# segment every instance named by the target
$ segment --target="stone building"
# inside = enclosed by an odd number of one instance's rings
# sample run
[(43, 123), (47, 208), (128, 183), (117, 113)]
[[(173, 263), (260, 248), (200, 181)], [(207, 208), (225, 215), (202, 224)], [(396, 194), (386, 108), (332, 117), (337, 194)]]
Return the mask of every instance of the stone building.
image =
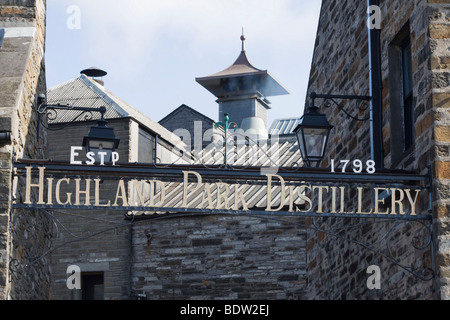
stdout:
[[(309, 221), (330, 234), (308, 233), (307, 255), (308, 259), (309, 299), (448, 299), (448, 247), (449, 169), (449, 99), (450, 95), (449, 66), (450, 4), (446, 1), (392, 1), (370, 2), (373, 6), (370, 11), (365, 1), (339, 1), (323, 0), (322, 5), (309, 81), (308, 93), (352, 95), (379, 95), (381, 103), (373, 104), (374, 127), (367, 121), (359, 121), (354, 118), (365, 117), (351, 100), (339, 100), (340, 108), (332, 103), (317, 99), (315, 104), (334, 127), (331, 133), (329, 146), (322, 167), (330, 167), (332, 159), (336, 164), (342, 160), (370, 159), (373, 145), (378, 150), (374, 156), (379, 159), (379, 171), (397, 169), (402, 169), (424, 174), (432, 173), (431, 201), (433, 214), (434, 247), (423, 252), (414, 249), (409, 242), (409, 236), (416, 230), (416, 225), (400, 227), (391, 239), (388, 231), (393, 230), (393, 224), (375, 220), (370, 224), (350, 219)], [(387, 247), (383, 250), (387, 255), (378, 257), (365, 248), (351, 243), (357, 241), (381, 239), (383, 235), (388, 236), (394, 253), (391, 257)], [(401, 265), (418, 269), (435, 265), (435, 278), (424, 281), (412, 276), (395, 263), (402, 256), (404, 260)], [(380, 267), (381, 289), (370, 290), (363, 281), (367, 276), (367, 268), (372, 264)], [(332, 231), (356, 228), (354, 232), (347, 233), (344, 241)], [(372, 78), (378, 75), (375, 65), (379, 65), (381, 80), (380, 85), (373, 85)], [(376, 32), (380, 35), (379, 54), (376, 49)], [(312, 102), (306, 99), (306, 107)], [(427, 205), (423, 203), (423, 210), (427, 210)], [(346, 113), (354, 115), (349, 118)]]
[[(449, 299), (448, 271), (449, 149), (450, 100), (449, 55), (450, 6), (447, 1), (429, 0), (380, 2), (371, 0), (369, 14), (367, 2), (323, 0), (310, 72), (305, 112), (312, 102), (308, 94), (372, 96), (367, 105), (348, 99), (314, 99), (314, 103), (334, 127), (320, 168), (300, 168), (303, 164), (292, 130), (300, 120), (296, 113), (269, 126), (266, 115), (271, 110), (267, 96), (288, 93), (267, 71), (255, 68), (249, 61), (242, 36), (242, 50), (236, 61), (224, 71), (196, 80), (218, 99), (218, 120), (223, 124), (228, 112), (241, 130), (224, 139), (225, 130), (215, 132), (220, 137), (194, 154), (176, 134), (177, 128), (196, 133), (193, 121), (202, 121), (206, 130), (214, 121), (183, 105), (157, 124), (108, 90), (103, 83), (93, 76), (106, 73), (94, 68), (84, 70), (80, 76), (46, 91), (44, 66), (45, 1), (0, 1), (0, 65), (10, 66), (0, 69), (0, 107), (4, 108), (0, 120), (0, 151), (1, 225), (0, 296), (9, 299), (397, 299)], [(318, 184), (321, 202), (313, 203), (304, 188), (294, 200), (294, 187), (309, 176), (328, 175), (342, 161), (360, 160), (364, 162), (375, 158), (377, 176), (401, 174), (430, 177), (430, 183), (419, 187), (428, 192), (413, 199), (409, 193), (399, 198), (395, 188), (373, 195), (363, 189), (349, 191), (339, 202), (341, 207), (358, 203), (358, 211), (366, 212), (374, 202), (378, 213), (388, 209), (388, 203), (403, 217), (432, 214), (432, 220), (390, 219), (375, 217), (319, 215), (329, 210), (336, 212), (336, 184)], [(35, 107), (43, 101), (36, 94), (46, 92), (46, 104), (106, 108), (105, 118), (120, 140), (118, 165), (107, 168), (86, 166), (84, 156), (80, 155), (81, 165), (69, 164), (71, 147), (81, 145), (83, 137), (99, 120), (97, 112), (73, 122), (76, 115), (70, 108), (47, 120), (49, 130), (37, 126)], [(13, 157), (41, 161), (49, 166), (61, 165), (45, 183), (60, 190), (46, 194), (49, 203), (61, 206), (48, 210), (11, 210), (14, 201), (24, 203), (22, 182), (11, 185)], [(186, 179), (180, 183), (170, 169), (179, 164), (185, 170), (202, 169), (204, 184), (184, 186), (195, 174), (183, 171)], [(295, 181), (286, 188), (281, 182), (268, 185), (258, 180), (252, 185), (250, 175), (275, 179), (276, 172)], [(155, 199), (169, 204), (152, 210), (130, 209), (132, 202), (154, 203)], [(67, 281), (71, 271), (81, 271), (81, 289), (69, 288)], [(351, 168), (340, 175), (344, 183), (351, 184)], [(151, 176), (133, 185), (134, 175), (145, 173)], [(114, 206), (97, 200), (116, 195)], [(414, 201), (418, 207), (409, 208), (403, 203)], [(82, 181), (81, 176), (88, 173), (92, 179)], [(179, 123), (179, 115), (192, 121)], [(371, 269), (378, 277), (372, 284)], [(113, 176), (100, 176), (109, 169)], [(88, 187), (95, 182), (95, 190)]]
[(170, 113), (158, 122), (160, 124), (170, 131), (173, 132), (182, 138), (186, 145), (190, 146), (192, 152), (199, 151), (207, 147), (214, 139), (214, 127), (215, 121), (188, 106), (183, 104)]
[[(304, 218), (287, 218), (283, 220), (243, 215), (203, 215), (193, 209), (181, 215), (174, 215), (169, 212), (158, 212), (156, 219), (152, 212), (144, 212), (129, 219), (123, 219), (130, 212), (113, 210), (79, 210), (75, 212), (62, 208), (51, 211), (58, 226), (54, 231), (54, 240), (52, 244), (52, 299), (79, 299), (97, 297), (104, 299), (269, 299), (302, 298), (305, 293), (305, 229), (299, 228)], [(100, 72), (91, 68), (76, 78), (49, 89), (47, 95), (47, 104), (92, 107), (107, 106), (105, 117), (119, 139), (120, 166), (132, 163), (154, 166), (161, 171), (172, 164), (188, 164), (205, 168), (223, 165), (224, 147), (212, 141), (198, 153), (189, 156), (189, 146), (183, 147), (179, 138), (159, 124), (146, 117), (107, 90), (104, 84), (88, 76)], [(278, 166), (287, 166), (299, 159), (299, 152), (293, 141), (271, 142), (265, 147), (239, 137), (235, 139), (230, 136), (229, 165), (250, 166), (265, 166), (272, 161)], [(64, 125), (64, 130), (49, 130), (49, 158), (52, 162), (69, 161), (69, 146), (80, 145), (82, 137), (95, 122), (95, 117), (87, 121), (82, 117), (73, 123), (68, 122), (76, 116), (73, 110), (59, 110), (57, 116), (49, 121), (49, 129), (58, 129)], [(231, 190), (225, 185), (211, 184), (211, 207), (225, 209), (232, 203), (237, 206), (231, 199), (234, 193), (247, 194), (249, 207), (262, 207), (266, 201), (264, 185)], [(183, 129), (192, 131), (196, 120), (202, 121), (206, 128), (212, 129), (215, 122), (186, 106), (182, 106), (159, 122), (176, 132), (177, 123)], [(169, 190), (165, 196), (171, 207), (181, 207), (183, 184), (168, 181)], [(69, 290), (67, 286), (67, 269), (73, 266), (81, 268), (82, 290)], [(138, 130), (143, 130), (160, 144), (156, 154), (142, 143)], [(115, 194), (116, 190), (105, 179), (102, 189), (105, 194)], [(194, 191), (189, 201), (196, 202), (203, 190)], [(274, 190), (273, 205), (278, 207), (277, 192)], [(186, 157), (179, 159), (179, 150), (186, 150)], [(156, 198), (162, 192), (155, 187)], [(179, 116), (186, 120), (180, 124)], [(161, 156), (163, 146), (167, 152)], [(70, 195), (65, 189), (62, 194)], [(269, 159), (272, 153), (278, 155)], [(224, 134), (220, 129), (217, 134)]]
[[(103, 210), (68, 210), (58, 209), (51, 212), (55, 226), (52, 230), (53, 237), (51, 250), (52, 260), (52, 281), (51, 293), (52, 299), (119, 299), (133, 299), (130, 277), (133, 258), (133, 248), (130, 244), (132, 233), (131, 225), (124, 221), (125, 211)], [(104, 81), (95, 76), (99, 74), (105, 76), (106, 72), (97, 68), (90, 68), (82, 71), (80, 75), (61, 84), (48, 89), (46, 100), (46, 105), (56, 105), (73, 107), (106, 108), (104, 118), (107, 122), (107, 126), (113, 129), (115, 136), (120, 140), (116, 152), (121, 156), (117, 161), (121, 163), (177, 163), (182, 164), (184, 160), (178, 158), (176, 150), (184, 149), (184, 145), (177, 136), (144, 115), (108, 90)], [(48, 140), (49, 160), (54, 161), (70, 162), (71, 154), (71, 147), (82, 147), (83, 137), (88, 135), (91, 126), (95, 127), (101, 116), (99, 112), (88, 113), (84, 116), (78, 110), (57, 110), (55, 116), (48, 120)], [(75, 264), (81, 271), (82, 290), (67, 290), (67, 268)], [(106, 181), (102, 183), (102, 195), (109, 195), (117, 191), (104, 186), (110, 184)], [(88, 160), (82, 151), (74, 160), (84, 163)]]
[(50, 257), (44, 254), (49, 247), (50, 221), (46, 215), (36, 211), (11, 209), (12, 201), (24, 198), (22, 193), (14, 193), (12, 183), (12, 161), (16, 158), (46, 158), (46, 132), (41, 131), (41, 139), (37, 139), (37, 122), (34, 110), (38, 95), (46, 91), (44, 55), (45, 49), (45, 27), (46, 5), (45, 0), (30, 0), (24, 1), (0, 0), (0, 7), (0, 191), (0, 299), (48, 299), (50, 283)]
[[(46, 105), (57, 105), (73, 107), (84, 107), (99, 108), (103, 106), (107, 109), (104, 117), (108, 126), (114, 129), (116, 135), (120, 140), (118, 152), (123, 155), (121, 162), (140, 163), (171, 163), (178, 159), (174, 155), (173, 148), (185, 149), (184, 143), (175, 135), (108, 90), (103, 81), (91, 75), (99, 72), (106, 76), (105, 71), (93, 67), (88, 69), (82, 70), (79, 76), (48, 89), (46, 100)], [(67, 109), (69, 110), (57, 110), (55, 117), (48, 120), (48, 133), (49, 137), (48, 146), (50, 159), (57, 161), (69, 161), (70, 146), (81, 146), (83, 138), (88, 132), (91, 126), (95, 126), (101, 116), (101, 112), (87, 113), (81, 116), (79, 111)]]

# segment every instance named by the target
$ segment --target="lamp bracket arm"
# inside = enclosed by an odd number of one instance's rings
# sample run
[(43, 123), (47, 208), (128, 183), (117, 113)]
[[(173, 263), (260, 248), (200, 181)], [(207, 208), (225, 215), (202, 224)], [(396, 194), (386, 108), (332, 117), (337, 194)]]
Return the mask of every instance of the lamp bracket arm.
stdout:
[(80, 107), (70, 106), (68, 105), (64, 106), (59, 104), (53, 105), (42, 104), (38, 106), (37, 111), (37, 112), (42, 114), (46, 112), (48, 111), (46, 110), (69, 110), (85, 112), (100, 112), (103, 116), (105, 112), (106, 114), (106, 108), (103, 106), (98, 108), (90, 107)]
[[(101, 118), (99, 122), (106, 123), (104, 116), (106, 112), (106, 107), (102, 106), (98, 108), (90, 107), (78, 107), (66, 105), (66, 106), (58, 104), (50, 104), (40, 103), (36, 109), (38, 117), (37, 130), (37, 138), (39, 141), (39, 126), (41, 125), (48, 130), (55, 131), (64, 129), (78, 120), (83, 117), (83, 120), (88, 121), (93, 119), (93, 112), (101, 112)], [(56, 120), (58, 116), (58, 110), (64, 110), (79, 111), (80, 113), (76, 115), (73, 119), (64, 123), (59, 124), (58, 126), (54, 126), (50, 127), (48, 124), (49, 121)]]
[[(356, 108), (363, 112), (367, 110), (369, 106), (368, 106), (367, 102), (372, 100), (372, 96), (356, 95), (347, 95), (325, 94), (318, 94), (313, 92), (309, 95), (312, 100), (312, 104), (314, 107), (314, 102), (317, 98), (332, 102), (342, 111), (350, 118), (359, 121), (366, 121), (370, 119), (370, 115), (363, 118), (353, 116), (349, 112), (345, 110), (344, 106), (336, 100), (356, 100)], [(329, 107), (329, 104), (325, 104), (326, 107)]]
[(326, 94), (318, 94), (314, 92), (312, 92), (310, 96), (312, 98), (334, 99), (339, 99), (354, 100), (358, 100), (371, 101), (372, 99), (372, 97), (370, 96), (358, 95), (346, 95)]

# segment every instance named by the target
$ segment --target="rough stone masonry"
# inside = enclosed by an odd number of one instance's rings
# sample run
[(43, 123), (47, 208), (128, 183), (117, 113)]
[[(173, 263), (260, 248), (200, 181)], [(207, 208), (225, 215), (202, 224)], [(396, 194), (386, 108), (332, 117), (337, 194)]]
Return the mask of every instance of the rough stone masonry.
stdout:
[(21, 198), (23, 194), (13, 194), (12, 177), (12, 158), (45, 158), (45, 134), (41, 132), (41, 140), (37, 140), (36, 114), (34, 110), (37, 94), (46, 92), (44, 59), (45, 43), (45, 25), (46, 5), (45, 0), (0, 0), (0, 27), (4, 32), (4, 40), (0, 49), (0, 131), (7, 139), (0, 140), (0, 299), (41, 299), (48, 298), (50, 276), (47, 257), (39, 257), (49, 244), (47, 236), (49, 228), (48, 218), (39, 213), (30, 211), (22, 212), (18, 210), (11, 212), (12, 197)]
[[(436, 251), (436, 278), (431, 281), (423, 281), (409, 274), (393, 263), (365, 249), (320, 233), (309, 233), (307, 251), (308, 262), (309, 298), (338, 299), (450, 299), (450, 289), (449, 215), (450, 199), (450, 155), (449, 151), (450, 139), (450, 102), (449, 53), (450, 6), (447, 0), (420, 0), (416, 1), (381, 1), (381, 59), (383, 114), (383, 136), (384, 168), (414, 170), (426, 175), (431, 167), (433, 174), (432, 202)], [(324, 0), (322, 6), (310, 76), (308, 92), (368, 95), (370, 86), (367, 17), (367, 3), (363, 1), (338, 1)], [(370, 155), (370, 130), (368, 122), (360, 122), (348, 117), (337, 108), (322, 108), (321, 112), (325, 112), (330, 123), (337, 124), (330, 137), (329, 151), (322, 165), (327, 166), (331, 160), (366, 160)], [(396, 77), (401, 64), (392, 59), (405, 37), (405, 32), (411, 43), (414, 144), (405, 150), (393, 141), (402, 134), (402, 123), (395, 121), (402, 112), (402, 103), (395, 103), (396, 96), (401, 95)], [(390, 243), (395, 256), (407, 266), (431, 267), (432, 255), (430, 251), (421, 252), (413, 248), (408, 237), (418, 229), (416, 225), (405, 226), (396, 232)], [(360, 225), (357, 221), (329, 220), (317, 225), (325, 231), (353, 230), (346, 235), (352, 239), (371, 239), (375, 241), (388, 232), (393, 225), (378, 223)], [(368, 290), (366, 285), (367, 269), (371, 265), (379, 265), (381, 272), (381, 290)], [(343, 101), (344, 109), (358, 116), (358, 110), (351, 101)], [(422, 200), (425, 213), (428, 209), (426, 201)]]

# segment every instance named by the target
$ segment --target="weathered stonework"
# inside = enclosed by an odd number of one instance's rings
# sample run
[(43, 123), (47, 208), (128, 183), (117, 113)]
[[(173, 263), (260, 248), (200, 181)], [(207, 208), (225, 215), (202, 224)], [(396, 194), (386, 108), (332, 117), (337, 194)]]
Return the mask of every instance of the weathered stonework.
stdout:
[[(131, 227), (124, 219), (125, 212), (110, 210), (97, 211), (89, 210), (53, 210), (52, 213), (59, 227), (52, 230), (52, 259), (51, 263), (52, 274), (51, 299), (62, 300), (81, 299), (81, 290), (69, 290), (66, 283), (68, 277), (67, 268), (72, 265), (80, 266), (81, 272), (104, 272), (105, 284), (104, 300), (127, 300), (130, 296), (130, 277), (132, 247), (130, 247)], [(70, 146), (81, 146), (82, 137), (88, 133), (91, 126), (96, 126), (95, 121), (72, 124), (63, 130), (49, 131), (49, 156), (54, 161), (70, 161)], [(114, 133), (120, 140), (118, 151), (121, 157), (121, 161), (126, 162), (130, 161), (130, 136), (132, 122), (129, 118), (108, 120), (108, 126), (114, 129)], [(117, 190), (103, 186), (102, 194), (108, 195), (115, 194)], [(84, 159), (80, 157), (76, 159)]]
[[(348, 239), (336, 241), (332, 231), (350, 227), (356, 221), (336, 220), (320, 221), (319, 225), (332, 234), (322, 237), (313, 232), (308, 232), (308, 276), (311, 286), (308, 293), (310, 299), (432, 299), (436, 298), (449, 299), (447, 271), (449, 267), (447, 246), (449, 190), (448, 174), (449, 148), (449, 88), (448, 76), (449, 38), (449, 5), (444, 1), (381, 1), (381, 60), (383, 91), (383, 143), (385, 168), (413, 170), (426, 175), (430, 167), (433, 171), (433, 187), (432, 200), (435, 223), (436, 249), (438, 253), (437, 276), (433, 281), (422, 281), (404, 271), (388, 259), (375, 255), (365, 248), (349, 241), (357, 239), (371, 244), (389, 231), (393, 224), (372, 221), (345, 234)], [(310, 77), (309, 92), (368, 95), (370, 86), (367, 17), (367, 2), (344, 2), (323, 0)], [(401, 111), (398, 104), (393, 104), (392, 79), (389, 75), (395, 72), (389, 53), (390, 47), (398, 34), (408, 22), (411, 42), (415, 141), (412, 147), (395, 158), (392, 140), (393, 133), (401, 124), (392, 122), (393, 116)], [(369, 122), (359, 122), (348, 117), (336, 108), (322, 108), (330, 122), (335, 125), (330, 138), (329, 150), (322, 165), (328, 166), (332, 158), (336, 161), (360, 159), (364, 161), (370, 158), (370, 135)], [(389, 241), (394, 251), (402, 256), (401, 264), (431, 267), (431, 253), (428, 249), (420, 253), (409, 244), (411, 231), (417, 227), (404, 225)], [(366, 270), (369, 265), (379, 265), (381, 270), (381, 290), (368, 290), (365, 281), (368, 277)], [(352, 101), (343, 101), (345, 110), (354, 115), (358, 113)], [(423, 212), (427, 213), (427, 204), (423, 198), (421, 206)]]
[[(411, 244), (420, 229), (420, 224), (391, 222), (373, 219), (339, 218), (296, 218), (276, 219), (241, 216), (194, 216), (157, 218), (153, 220), (126, 221), (120, 211), (104, 211), (54, 212), (71, 234), (52, 230), (45, 213), (16, 210), (11, 217), (11, 157), (46, 159), (45, 133), (36, 144), (36, 118), (32, 108), (36, 92), (45, 92), (43, 56), (45, 4), (43, 0), (1, 1), (0, 28), (13, 25), (36, 28), (25, 49), (13, 38), (7, 38), (0, 52), (0, 128), (11, 132), (13, 141), (0, 143), (0, 297), (12, 299), (40, 299), (49, 297), (50, 277), (50, 261), (45, 249), (54, 249), (52, 292), (54, 299), (79, 299), (79, 292), (66, 288), (67, 265), (78, 264), (84, 272), (104, 272), (106, 299), (323, 299), (450, 299), (450, 239), (449, 235), (450, 181), (450, 117), (449, 112), (450, 90), (449, 68), (450, 62), (448, 31), (450, 22), (450, 5), (442, 0), (389, 1), (381, 3), (382, 23), (383, 138), (384, 167), (411, 170), (424, 174), (433, 169), (432, 200), (435, 255), (428, 249), (416, 250)], [(309, 92), (369, 95), (369, 56), (366, 20), (366, 2), (323, 0), (310, 78)], [(391, 136), (399, 125), (390, 120), (398, 110), (392, 99), (389, 56), (389, 46), (408, 22), (412, 42), (415, 144), (396, 158)], [(370, 125), (350, 118), (336, 108), (320, 108), (334, 125), (328, 154), (322, 165), (329, 166), (331, 159), (339, 160), (370, 159)], [(58, 148), (51, 150), (54, 159), (64, 159), (70, 145), (78, 145), (81, 131), (88, 128), (85, 123), (83, 129), (75, 125), (50, 139)], [(110, 123), (121, 137), (120, 153), (133, 163), (133, 130), (129, 128), (130, 122), (119, 120)], [(437, 266), (435, 280), (425, 281), (413, 276), (397, 265), (394, 257), (402, 264), (419, 268)], [(379, 266), (381, 273), (381, 288), (370, 289), (367, 282), (369, 266)], [(420, 214), (428, 213), (428, 199), (420, 198), (418, 208)], [(49, 246), (51, 234), (59, 236), (52, 244), (71, 243), (59, 248)], [(344, 103), (346, 110), (354, 115), (353, 103)], [(356, 194), (350, 194), (348, 202), (355, 202)], [(13, 66), (10, 71), (2, 66)], [(108, 194), (116, 191), (104, 189)]]
[(48, 248), (50, 223), (45, 214), (29, 211), (11, 210), (13, 196), (20, 199), (23, 194), (13, 194), (12, 173), (12, 158), (42, 158), (46, 156), (45, 146), (46, 142), (44, 133), (41, 131), (41, 140), (37, 141), (37, 125), (35, 107), (37, 94), (46, 92), (44, 59), (45, 43), (45, 23), (46, 5), (44, 0), (32, 0), (22, 1), (0, 0), (0, 27), (6, 30), (4, 41), (0, 51), (0, 132), (10, 133), (11, 139), (0, 142), (0, 187), (2, 191), (0, 198), (0, 299), (44, 299), (49, 297), (50, 272), (49, 267), (49, 256), (41, 256)]
[(134, 262), (131, 276), (135, 295), (142, 295), (149, 299), (204, 299), (208, 300), (221, 299), (253, 299), (270, 300), (305, 299), (307, 286), (305, 256), (306, 235), (301, 218), (273, 219), (261, 217), (229, 216), (183, 217), (137, 222), (133, 228)]
[(433, 208), (435, 212), (436, 222), (436, 247), (438, 265), (437, 265), (440, 284), (439, 297), (446, 300), (450, 299), (450, 263), (447, 258), (450, 253), (448, 246), (450, 242), (448, 235), (450, 228), (449, 223), (450, 191), (450, 154), (449, 150), (450, 142), (450, 52), (450, 4), (445, 2), (430, 0), (428, 6), (429, 32), (430, 38), (429, 43), (430, 59), (429, 67), (432, 78), (431, 89), (431, 105), (435, 120), (433, 127), (434, 145), (434, 171), (435, 179), (434, 184), (435, 192), (435, 196), (433, 200)]

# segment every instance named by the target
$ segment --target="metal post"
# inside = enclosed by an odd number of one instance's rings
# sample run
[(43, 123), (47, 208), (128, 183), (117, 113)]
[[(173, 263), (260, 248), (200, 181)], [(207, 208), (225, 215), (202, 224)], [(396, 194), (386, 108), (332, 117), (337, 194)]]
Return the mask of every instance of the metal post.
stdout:
[(157, 155), (158, 141), (159, 135), (156, 134), (155, 136), (154, 143), (153, 160), (153, 164), (157, 164)]
[(223, 127), (225, 136), (225, 138), (224, 159), (224, 165), (226, 169), (228, 167), (227, 160), (227, 147), (228, 131), (231, 126), (233, 126), (235, 129), (237, 126), (237, 124), (229, 121), (229, 115), (230, 114), (226, 113), (224, 118), (224, 122), (218, 122), (214, 125), (215, 127), (216, 128), (220, 126)]
[[(369, 28), (368, 32), (369, 36), (368, 40), (369, 46), (369, 54), (370, 80), (371, 102), (370, 122), (371, 140), (371, 158), (375, 161), (377, 169), (384, 169), (384, 157), (383, 142), (382, 127), (383, 119), (382, 114), (383, 110), (382, 93), (383, 88), (382, 84), (381, 63), (381, 49), (380, 38), (381, 30), (377, 28)], [(379, 6), (380, 2), (379, 0), (368, 0), (368, 12), (370, 6)]]

